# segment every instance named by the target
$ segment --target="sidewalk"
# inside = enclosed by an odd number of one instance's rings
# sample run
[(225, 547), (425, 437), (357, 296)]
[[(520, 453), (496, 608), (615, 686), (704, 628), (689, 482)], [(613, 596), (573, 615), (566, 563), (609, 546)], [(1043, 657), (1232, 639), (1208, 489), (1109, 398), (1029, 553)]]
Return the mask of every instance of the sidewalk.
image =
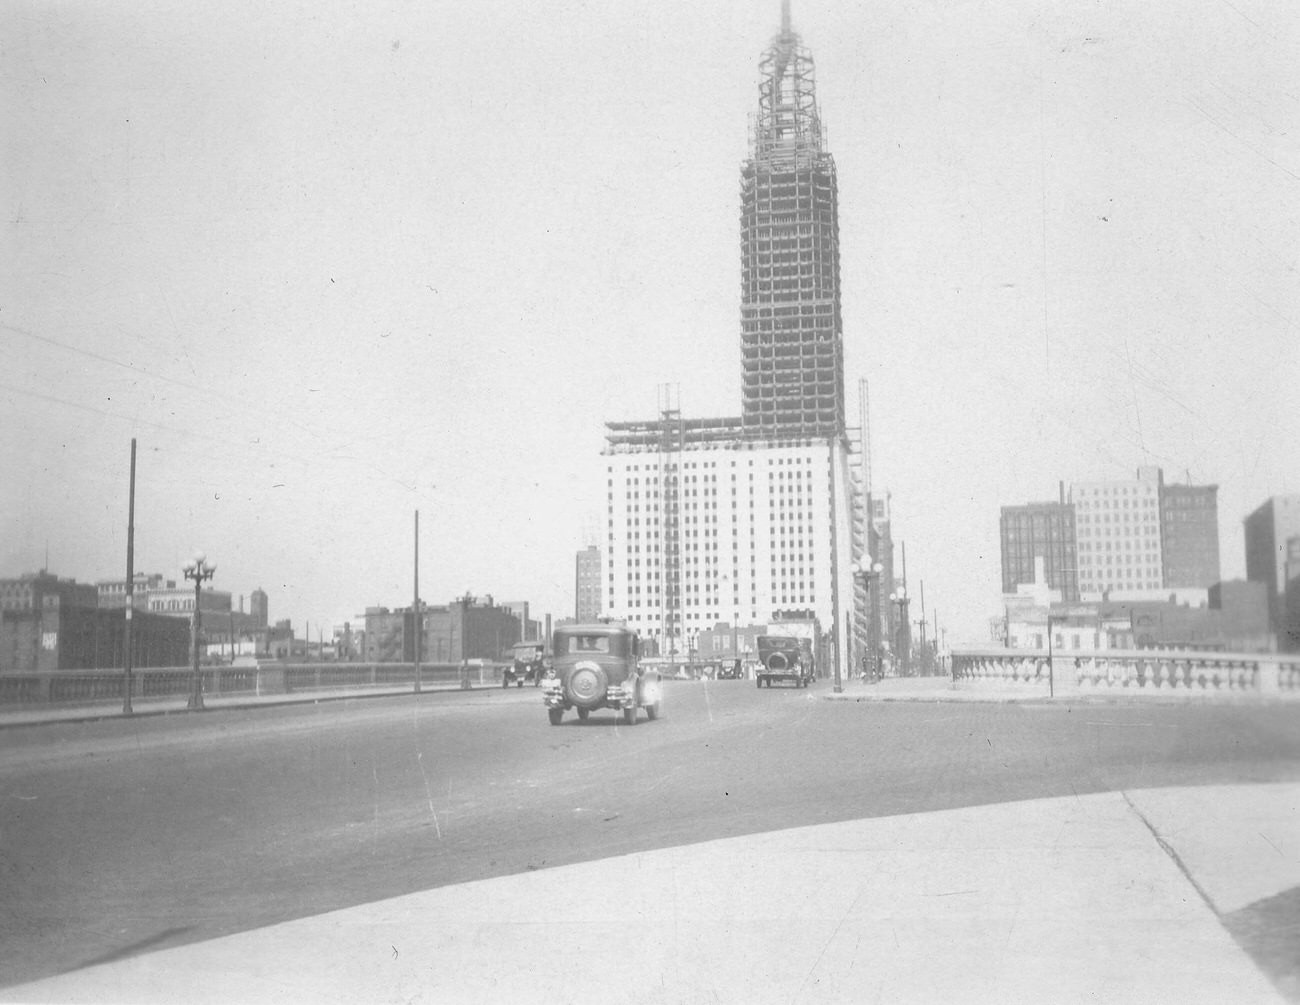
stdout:
[[(413, 686), (408, 683), (403, 685), (306, 690), (260, 695), (248, 693), (218, 694), (204, 694), (205, 710), (248, 708), (413, 694)], [(0, 727), (34, 725), (56, 722), (96, 721), (124, 717), (121, 699), (111, 702), (100, 702), (77, 705), (44, 705), (27, 708), (0, 708)], [(133, 716), (152, 716), (189, 713), (187, 695), (171, 695), (166, 697), (132, 699)], [(488, 685), (474, 685), (467, 689), (454, 681), (423, 684), (421, 693), (476, 691), (488, 690)]]
[[(1241, 917), (1258, 904), (1300, 889), (1300, 783), (1116, 792), (830, 824), (721, 840), (441, 888), (107, 964), (0, 991), (3, 1002), (194, 1002), (845, 1002), (1266, 1003), (1286, 1000), (1227, 931), (1221, 916)], [(1277, 979), (1300, 1002), (1300, 984), (1284, 974)]]

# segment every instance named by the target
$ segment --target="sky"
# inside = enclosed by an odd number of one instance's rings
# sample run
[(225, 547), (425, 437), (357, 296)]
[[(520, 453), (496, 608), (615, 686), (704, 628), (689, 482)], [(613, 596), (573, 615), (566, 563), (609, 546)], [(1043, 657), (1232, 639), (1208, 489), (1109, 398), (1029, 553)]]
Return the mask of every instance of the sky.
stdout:
[[(673, 387), (688, 418), (740, 414), (739, 173), (757, 100), (758, 59), (780, 24), (778, 0), (301, 2), (229, 0), (222, 4), (13, 0), (0, 8), (0, 200), (0, 578), (45, 569), (86, 582), (126, 575), (130, 442), (136, 439), (135, 571), (175, 577), (197, 549), (218, 567), (212, 586), (242, 597), (264, 588), (272, 618), (324, 633), (372, 607), (411, 603), (415, 512), (419, 511), (420, 597), (439, 604), (465, 593), (531, 602), (533, 613), (572, 614), (575, 551), (598, 538), (604, 422), (654, 416), (661, 386)], [(1300, 274), (1300, 25), (1287, 4), (1249, 0), (1071, 2), (892, 0), (852, 4), (793, 0), (793, 23), (817, 62), (819, 104), (838, 171), (848, 415), (856, 417), (858, 380), (869, 381), (873, 485), (891, 496), (895, 540), (906, 542), (909, 582), (954, 642), (983, 640), (1000, 603), (999, 507), (1057, 498), (1059, 482), (1132, 478), (1140, 465), (1161, 465), (1167, 480), (1218, 485), (1223, 578), (1244, 577), (1241, 519), (1271, 495), (1300, 491)]]

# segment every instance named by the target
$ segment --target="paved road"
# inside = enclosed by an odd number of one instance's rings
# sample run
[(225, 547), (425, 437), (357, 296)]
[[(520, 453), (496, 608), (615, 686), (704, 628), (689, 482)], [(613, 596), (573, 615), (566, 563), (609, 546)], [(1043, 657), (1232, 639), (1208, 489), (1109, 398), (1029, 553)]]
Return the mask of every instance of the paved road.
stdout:
[[(825, 701), (817, 691), (759, 691), (743, 682), (671, 685), (666, 719), (628, 729), (611, 714), (550, 728), (535, 690), (468, 692), (204, 715), (43, 726), (0, 732), (0, 986), (451, 884), (575, 867), (594, 860), (782, 829), (1042, 798), (1172, 786), (1300, 781), (1300, 739), (1294, 711), (1284, 707), (878, 704)], [(1277, 918), (1241, 921), (1274, 931)]]

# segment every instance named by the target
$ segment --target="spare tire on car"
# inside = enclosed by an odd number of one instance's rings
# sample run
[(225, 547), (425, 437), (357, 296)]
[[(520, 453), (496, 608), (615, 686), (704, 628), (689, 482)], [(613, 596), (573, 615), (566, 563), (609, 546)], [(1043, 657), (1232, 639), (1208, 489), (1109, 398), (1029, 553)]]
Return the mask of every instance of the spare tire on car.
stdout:
[(565, 696), (569, 702), (578, 707), (594, 708), (604, 703), (608, 685), (608, 679), (604, 670), (593, 662), (585, 662), (576, 666), (565, 682)]

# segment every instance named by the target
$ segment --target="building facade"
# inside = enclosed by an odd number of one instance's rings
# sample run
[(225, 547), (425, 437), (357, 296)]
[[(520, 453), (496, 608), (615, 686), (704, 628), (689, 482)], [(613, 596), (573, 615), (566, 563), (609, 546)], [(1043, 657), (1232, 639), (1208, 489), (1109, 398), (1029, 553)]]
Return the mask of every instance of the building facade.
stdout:
[(601, 614), (601, 552), (598, 546), (591, 545), (577, 552), (575, 562), (575, 619), (577, 623), (584, 624), (595, 622)]
[[(193, 613), (195, 604), (195, 591), (193, 586), (177, 586), (169, 582), (168, 586), (148, 591), (147, 610), (152, 613), (174, 616), (188, 617)], [(199, 605), (201, 614), (229, 614), (232, 610), (232, 597), (229, 591), (202, 589), (199, 595)]]
[[(521, 619), (502, 605), (497, 605), (490, 596), (480, 599), (466, 595), (446, 605), (423, 605), (418, 625), (421, 632), (420, 659), (422, 663), (458, 663), (465, 659), (501, 660), (521, 638)], [(365, 662), (414, 662), (416, 622), (410, 607), (393, 610), (382, 607), (366, 608), (363, 650)]]
[[(92, 669), (120, 669), (124, 667), (125, 612), (124, 605), (115, 609), (62, 603), (57, 594), (49, 594), (41, 608), (0, 611), (0, 674)], [(134, 667), (182, 667), (189, 664), (191, 649), (190, 628), (184, 621), (136, 611), (132, 619), (131, 649)]]
[(1220, 581), (1220, 562), (1217, 499), (1217, 485), (1165, 484), (1162, 479), (1159, 495), (1162, 563), (1162, 586), (1169, 588), (1194, 587), (1207, 589)]
[(259, 587), (251, 592), (250, 599), (250, 614), (255, 625), (260, 628), (266, 628), (269, 623), (269, 606), (267, 593)]
[(1267, 591), (1271, 623), (1278, 634), (1280, 644), (1290, 652), (1300, 648), (1300, 621), (1292, 623), (1292, 610), (1300, 616), (1300, 580), (1288, 580), (1289, 541), (1300, 536), (1300, 495), (1280, 495), (1269, 498), (1244, 519), (1246, 574), (1249, 580), (1263, 583)]
[[(152, 590), (175, 586), (174, 581), (168, 581), (160, 574), (135, 573), (133, 579), (132, 603), (135, 610), (148, 610), (148, 594)], [(126, 607), (126, 577), (116, 579), (98, 580), (95, 584), (98, 596), (98, 607), (109, 609)]]
[(661, 654), (687, 654), (700, 632), (722, 621), (737, 625), (766, 624), (782, 609), (811, 609), (823, 625), (835, 625), (839, 603), (851, 604), (847, 452), (842, 441), (811, 439), (798, 442), (737, 441), (729, 444), (694, 444), (667, 455), (624, 449), (614, 440), (607, 450), (604, 540), (605, 610), (654, 640)]
[(1163, 586), (1163, 558), (1160, 522), (1160, 468), (1139, 468), (1137, 479), (1075, 483), (1070, 489), (1070, 501), (1074, 506), (1077, 538), (1078, 588), (1085, 595), (1099, 595), (1118, 590), (1125, 591), (1157, 589)]
[(0, 579), (0, 611), (39, 611), (46, 606), (47, 598), (57, 597), (60, 604), (67, 606), (95, 608), (99, 605), (97, 588), (91, 584), (79, 583), (73, 578), (62, 578), (42, 570), (37, 573), (28, 573), (15, 578)]
[(1000, 518), (1000, 543), (1002, 570), (1002, 593), (1015, 594), (1018, 585), (1035, 582), (1037, 560), (1041, 559), (1046, 586), (1059, 591), (1066, 601), (1079, 600), (1079, 568), (1074, 505), (1062, 501), (1002, 507)]

